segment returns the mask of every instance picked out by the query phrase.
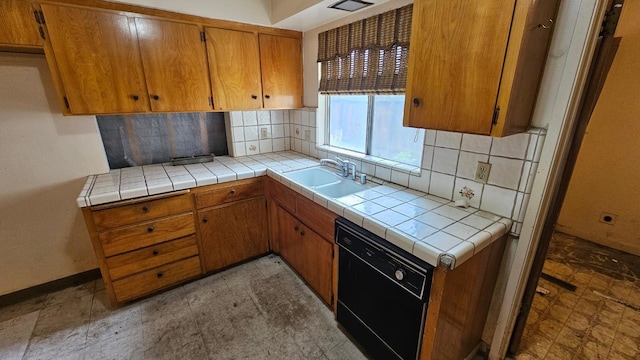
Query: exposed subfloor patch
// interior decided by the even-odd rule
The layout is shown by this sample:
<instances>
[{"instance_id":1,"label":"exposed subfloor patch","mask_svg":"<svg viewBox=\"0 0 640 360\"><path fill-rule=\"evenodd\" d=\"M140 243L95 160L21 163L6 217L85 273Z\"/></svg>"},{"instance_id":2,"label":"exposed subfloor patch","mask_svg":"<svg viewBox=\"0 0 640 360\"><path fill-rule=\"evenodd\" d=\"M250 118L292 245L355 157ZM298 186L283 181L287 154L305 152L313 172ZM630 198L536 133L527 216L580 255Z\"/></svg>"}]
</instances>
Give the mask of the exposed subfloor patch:
<instances>
[{"instance_id":1,"label":"exposed subfloor patch","mask_svg":"<svg viewBox=\"0 0 640 360\"><path fill-rule=\"evenodd\" d=\"M278 256L270 255L149 298L111 310L101 279L0 309L0 359L211 359L367 359L358 349L338 328L331 311L293 272Z\"/></svg>"},{"instance_id":2,"label":"exposed subfloor patch","mask_svg":"<svg viewBox=\"0 0 640 360\"><path fill-rule=\"evenodd\" d=\"M549 253L542 272L577 286L575 291L570 291L558 285L543 279L538 282L540 287L549 291L547 295L536 293L516 360L539 359L606 359L610 360L623 359L640 359L640 257L603 247L581 239L561 233L554 233Z\"/></svg>"}]
</instances>

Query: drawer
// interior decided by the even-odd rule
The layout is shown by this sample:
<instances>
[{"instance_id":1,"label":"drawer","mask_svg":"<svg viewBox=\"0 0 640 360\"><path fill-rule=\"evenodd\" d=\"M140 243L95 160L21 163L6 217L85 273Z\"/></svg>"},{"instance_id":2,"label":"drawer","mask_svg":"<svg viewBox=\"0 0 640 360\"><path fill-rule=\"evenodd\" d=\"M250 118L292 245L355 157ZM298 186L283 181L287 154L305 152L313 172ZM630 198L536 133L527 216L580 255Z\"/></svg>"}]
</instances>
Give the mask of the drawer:
<instances>
[{"instance_id":1,"label":"drawer","mask_svg":"<svg viewBox=\"0 0 640 360\"><path fill-rule=\"evenodd\" d=\"M116 280L130 275L193 256L198 255L198 248L195 235L155 245L108 258L106 260L112 280Z\"/></svg>"},{"instance_id":2,"label":"drawer","mask_svg":"<svg viewBox=\"0 0 640 360\"><path fill-rule=\"evenodd\" d=\"M190 235L195 233L195 227L193 213L188 213L174 216L155 221L150 221L126 227L99 233L99 238L101 242L104 254L107 257L149 246L156 244Z\"/></svg>"},{"instance_id":3,"label":"drawer","mask_svg":"<svg viewBox=\"0 0 640 360\"><path fill-rule=\"evenodd\" d=\"M190 198L188 195L177 196L142 202L95 211L92 211L92 216L96 227L99 232L108 229L141 222L184 212L192 210Z\"/></svg>"},{"instance_id":4,"label":"drawer","mask_svg":"<svg viewBox=\"0 0 640 360\"><path fill-rule=\"evenodd\" d=\"M236 201L252 198L264 195L264 181L261 179L250 179L237 181L228 184L216 185L210 190L199 192L195 194L196 206L199 209Z\"/></svg>"},{"instance_id":5,"label":"drawer","mask_svg":"<svg viewBox=\"0 0 640 360\"><path fill-rule=\"evenodd\" d=\"M293 190L272 179L269 179L268 184L268 194L269 200L273 200L278 202L278 203L292 212L295 212L295 202L296 192Z\"/></svg>"},{"instance_id":6,"label":"drawer","mask_svg":"<svg viewBox=\"0 0 640 360\"><path fill-rule=\"evenodd\" d=\"M115 295L118 302L124 302L141 296L146 295L158 290L197 276L201 273L200 258L197 256L173 263L165 265L125 278L112 282Z\"/></svg>"},{"instance_id":7,"label":"drawer","mask_svg":"<svg viewBox=\"0 0 640 360\"><path fill-rule=\"evenodd\" d=\"M301 195L296 195L296 213L301 222L313 230L326 240L333 242L334 236L335 218L336 220L337 215L312 201Z\"/></svg>"}]
</instances>

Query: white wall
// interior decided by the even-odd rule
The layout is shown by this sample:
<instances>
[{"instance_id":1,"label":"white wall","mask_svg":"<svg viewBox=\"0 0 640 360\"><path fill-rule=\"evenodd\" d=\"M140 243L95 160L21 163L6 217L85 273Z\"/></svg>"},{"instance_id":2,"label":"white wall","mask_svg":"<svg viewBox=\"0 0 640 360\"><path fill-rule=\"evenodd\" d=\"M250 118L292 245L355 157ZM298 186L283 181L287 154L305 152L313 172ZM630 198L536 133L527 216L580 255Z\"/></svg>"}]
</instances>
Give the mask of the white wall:
<instances>
[{"instance_id":1,"label":"white wall","mask_svg":"<svg viewBox=\"0 0 640 360\"><path fill-rule=\"evenodd\" d=\"M193 15L216 19L220 19L260 25L270 26L271 0L209 0L205 1L197 0L182 0L178 1L172 0L110 0L110 1L130 4Z\"/></svg>"},{"instance_id":2,"label":"white wall","mask_svg":"<svg viewBox=\"0 0 640 360\"><path fill-rule=\"evenodd\" d=\"M83 185L87 175L108 171L108 166L94 117L63 117L59 109L50 73L43 55L12 54L0 53L0 272L0 296L9 293L89 270L97 268L95 257L81 214L75 200Z\"/></svg>"}]
</instances>

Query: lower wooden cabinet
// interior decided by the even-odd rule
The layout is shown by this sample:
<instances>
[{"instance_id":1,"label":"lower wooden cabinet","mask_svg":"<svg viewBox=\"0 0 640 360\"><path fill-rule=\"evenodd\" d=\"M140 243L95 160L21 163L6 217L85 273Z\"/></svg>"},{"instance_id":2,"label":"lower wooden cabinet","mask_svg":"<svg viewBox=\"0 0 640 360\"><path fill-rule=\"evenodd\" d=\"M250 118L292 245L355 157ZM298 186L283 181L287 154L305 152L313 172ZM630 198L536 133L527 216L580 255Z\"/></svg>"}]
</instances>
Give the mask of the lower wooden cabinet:
<instances>
[{"instance_id":1,"label":"lower wooden cabinet","mask_svg":"<svg viewBox=\"0 0 640 360\"><path fill-rule=\"evenodd\" d=\"M194 200L197 209L198 229L205 271L209 272L217 270L269 252L269 238L266 202L264 195L264 179L261 177L196 188Z\"/></svg>"},{"instance_id":2,"label":"lower wooden cabinet","mask_svg":"<svg viewBox=\"0 0 640 360\"><path fill-rule=\"evenodd\" d=\"M332 290L333 268L332 264L333 258L333 244L322 237L308 227L303 224L281 207L277 206L277 220L280 254L318 294L327 304L333 304L333 299Z\"/></svg>"},{"instance_id":3,"label":"lower wooden cabinet","mask_svg":"<svg viewBox=\"0 0 640 360\"><path fill-rule=\"evenodd\" d=\"M181 191L171 194L167 194L84 208L83 213L100 267L101 272L110 301L114 305L135 299L199 276L202 272L202 268L196 234L193 203L189 191Z\"/></svg>"},{"instance_id":4,"label":"lower wooden cabinet","mask_svg":"<svg viewBox=\"0 0 640 360\"><path fill-rule=\"evenodd\" d=\"M241 201L203 210L198 211L199 223L205 269L207 272L217 270L242 261L264 254L269 251L266 203L264 196Z\"/></svg>"}]
</instances>

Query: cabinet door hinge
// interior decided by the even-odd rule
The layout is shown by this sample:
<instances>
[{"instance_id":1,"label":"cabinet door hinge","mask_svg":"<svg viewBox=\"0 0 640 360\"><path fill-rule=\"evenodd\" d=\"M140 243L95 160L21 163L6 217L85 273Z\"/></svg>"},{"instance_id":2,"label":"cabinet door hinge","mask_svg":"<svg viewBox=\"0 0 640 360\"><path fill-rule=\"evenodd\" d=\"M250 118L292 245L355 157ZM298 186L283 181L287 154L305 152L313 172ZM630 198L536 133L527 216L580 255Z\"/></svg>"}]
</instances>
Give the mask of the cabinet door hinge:
<instances>
[{"instance_id":1,"label":"cabinet door hinge","mask_svg":"<svg viewBox=\"0 0 640 360\"><path fill-rule=\"evenodd\" d=\"M331 294L330 301L331 304L334 304L334 294Z\"/></svg>"},{"instance_id":2,"label":"cabinet door hinge","mask_svg":"<svg viewBox=\"0 0 640 360\"><path fill-rule=\"evenodd\" d=\"M200 33L200 37L202 42L206 42L206 35L204 31L201 31Z\"/></svg>"},{"instance_id":3,"label":"cabinet door hinge","mask_svg":"<svg viewBox=\"0 0 640 360\"><path fill-rule=\"evenodd\" d=\"M331 256L332 260L335 256L335 250L336 249L332 248Z\"/></svg>"},{"instance_id":4,"label":"cabinet door hinge","mask_svg":"<svg viewBox=\"0 0 640 360\"><path fill-rule=\"evenodd\" d=\"M39 31L40 37L44 40L46 40L44 29L42 26L39 26Z\"/></svg>"},{"instance_id":5,"label":"cabinet door hinge","mask_svg":"<svg viewBox=\"0 0 640 360\"><path fill-rule=\"evenodd\" d=\"M67 109L70 109L70 105L67 97L63 97L64 103Z\"/></svg>"},{"instance_id":6,"label":"cabinet door hinge","mask_svg":"<svg viewBox=\"0 0 640 360\"><path fill-rule=\"evenodd\" d=\"M609 36L613 36L614 34L620 17L623 4L621 0L616 0L607 11L604 18L600 34L598 35L604 37Z\"/></svg>"},{"instance_id":7,"label":"cabinet door hinge","mask_svg":"<svg viewBox=\"0 0 640 360\"><path fill-rule=\"evenodd\" d=\"M43 15L42 11L34 10L34 16L36 23L40 25L44 25L45 23L44 15Z\"/></svg>"},{"instance_id":8,"label":"cabinet door hinge","mask_svg":"<svg viewBox=\"0 0 640 360\"><path fill-rule=\"evenodd\" d=\"M500 108L498 107L497 106L494 110L492 121L492 125L497 125L498 121L498 119L500 112Z\"/></svg>"},{"instance_id":9,"label":"cabinet door hinge","mask_svg":"<svg viewBox=\"0 0 640 360\"><path fill-rule=\"evenodd\" d=\"M213 109L213 99L212 97L208 97L209 104Z\"/></svg>"}]
</instances>

